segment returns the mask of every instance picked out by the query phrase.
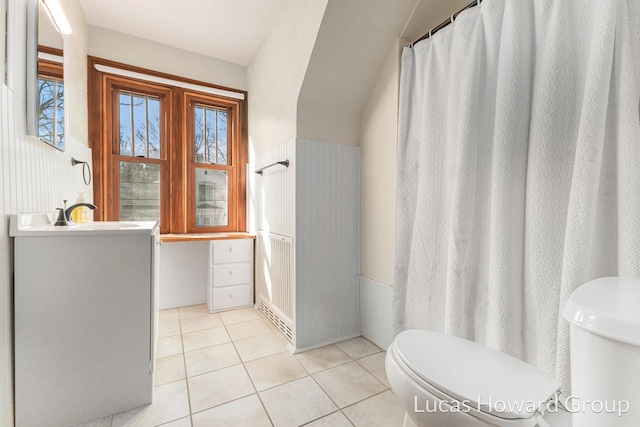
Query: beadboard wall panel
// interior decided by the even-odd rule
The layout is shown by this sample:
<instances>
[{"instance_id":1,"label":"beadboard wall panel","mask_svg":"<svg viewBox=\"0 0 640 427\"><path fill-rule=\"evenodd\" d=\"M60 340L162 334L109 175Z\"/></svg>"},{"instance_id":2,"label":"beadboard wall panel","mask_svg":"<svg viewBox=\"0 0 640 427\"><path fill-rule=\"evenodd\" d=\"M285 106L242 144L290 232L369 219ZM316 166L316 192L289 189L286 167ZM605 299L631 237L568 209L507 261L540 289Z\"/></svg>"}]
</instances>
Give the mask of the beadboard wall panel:
<instances>
[{"instance_id":1,"label":"beadboard wall panel","mask_svg":"<svg viewBox=\"0 0 640 427\"><path fill-rule=\"evenodd\" d=\"M298 138L296 146L296 228L295 237L296 313L305 313L296 317L296 347L303 348L319 343L335 341L359 334L357 279L359 271L359 204L360 148L356 147Z\"/></svg>"},{"instance_id":2,"label":"beadboard wall panel","mask_svg":"<svg viewBox=\"0 0 640 427\"><path fill-rule=\"evenodd\" d=\"M273 149L258 158L254 170L259 169L270 164L280 161L289 160L289 168L279 165L264 170L262 175L254 174L256 201L257 223L258 229L288 237L294 237L295 229L295 202L296 196L295 185L296 161L295 157L296 147L294 143L288 143Z\"/></svg>"},{"instance_id":3,"label":"beadboard wall panel","mask_svg":"<svg viewBox=\"0 0 640 427\"><path fill-rule=\"evenodd\" d=\"M66 107L66 115L76 121L73 132L67 132L65 152L61 152L26 134L25 72L26 68L25 48L26 42L26 3L22 0L8 0L7 43L7 80L6 85L0 77L0 207L2 214L0 225L0 425L5 426L13 425L12 331L13 327L13 243L8 234L10 214L34 212L51 212L62 205L62 199L75 201L78 192L84 191L86 200L92 200L92 188L83 184L81 166L71 167L71 157L91 161L91 154L87 144L86 126L81 125L86 121L86 21L77 0L63 0L62 4L73 28L73 34L65 38L65 61L71 61L75 66L65 67L65 89L76 102ZM5 44L5 32L0 34L0 44Z\"/></svg>"}]
</instances>

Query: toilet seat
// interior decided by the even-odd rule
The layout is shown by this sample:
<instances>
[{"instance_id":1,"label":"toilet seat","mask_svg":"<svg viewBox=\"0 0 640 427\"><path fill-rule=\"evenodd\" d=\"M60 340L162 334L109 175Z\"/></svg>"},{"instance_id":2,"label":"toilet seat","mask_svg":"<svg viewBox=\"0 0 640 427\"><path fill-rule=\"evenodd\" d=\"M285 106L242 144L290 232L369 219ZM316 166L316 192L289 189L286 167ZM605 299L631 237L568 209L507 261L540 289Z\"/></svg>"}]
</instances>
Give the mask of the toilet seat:
<instances>
[{"instance_id":1,"label":"toilet seat","mask_svg":"<svg viewBox=\"0 0 640 427\"><path fill-rule=\"evenodd\" d=\"M394 353L415 380L420 379L429 388L443 396L443 400L452 399L464 403L476 413L483 413L503 419L528 419L534 416L540 405L553 398L560 388L560 382L548 376L527 363L477 343L453 336L426 330L408 330L402 332L397 336L393 346Z\"/></svg>"}]
</instances>

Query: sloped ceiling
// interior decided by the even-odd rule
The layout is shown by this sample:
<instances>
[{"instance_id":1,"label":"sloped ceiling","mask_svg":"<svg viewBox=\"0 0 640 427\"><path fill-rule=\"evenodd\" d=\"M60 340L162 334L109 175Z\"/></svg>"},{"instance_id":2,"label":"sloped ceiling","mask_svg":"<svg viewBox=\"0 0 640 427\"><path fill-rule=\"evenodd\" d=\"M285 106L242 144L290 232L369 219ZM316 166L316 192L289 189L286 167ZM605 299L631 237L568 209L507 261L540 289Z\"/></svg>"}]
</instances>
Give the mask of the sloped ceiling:
<instances>
[{"instance_id":1,"label":"sloped ceiling","mask_svg":"<svg viewBox=\"0 0 640 427\"><path fill-rule=\"evenodd\" d=\"M297 133L300 137L359 146L359 129L362 110L383 62L398 39L402 37L411 42L464 6L472 0L329 0L307 70L298 101Z\"/></svg>"}]
</instances>

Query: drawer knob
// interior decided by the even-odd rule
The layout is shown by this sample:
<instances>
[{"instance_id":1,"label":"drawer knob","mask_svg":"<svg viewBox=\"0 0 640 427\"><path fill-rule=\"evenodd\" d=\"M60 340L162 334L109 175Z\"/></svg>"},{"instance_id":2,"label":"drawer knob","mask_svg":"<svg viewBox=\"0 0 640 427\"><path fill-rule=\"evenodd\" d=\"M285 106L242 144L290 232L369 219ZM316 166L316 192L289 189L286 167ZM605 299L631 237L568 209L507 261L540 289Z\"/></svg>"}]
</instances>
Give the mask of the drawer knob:
<instances>
[{"instance_id":1,"label":"drawer knob","mask_svg":"<svg viewBox=\"0 0 640 427\"><path fill-rule=\"evenodd\" d=\"M233 252L233 247L229 247L229 252Z\"/></svg>"},{"instance_id":2,"label":"drawer knob","mask_svg":"<svg viewBox=\"0 0 640 427\"><path fill-rule=\"evenodd\" d=\"M229 298L233 298L234 294L230 293L229 294Z\"/></svg>"},{"instance_id":3,"label":"drawer knob","mask_svg":"<svg viewBox=\"0 0 640 427\"><path fill-rule=\"evenodd\" d=\"M234 271L233 269L230 269L229 272L230 275L232 275Z\"/></svg>"}]
</instances>

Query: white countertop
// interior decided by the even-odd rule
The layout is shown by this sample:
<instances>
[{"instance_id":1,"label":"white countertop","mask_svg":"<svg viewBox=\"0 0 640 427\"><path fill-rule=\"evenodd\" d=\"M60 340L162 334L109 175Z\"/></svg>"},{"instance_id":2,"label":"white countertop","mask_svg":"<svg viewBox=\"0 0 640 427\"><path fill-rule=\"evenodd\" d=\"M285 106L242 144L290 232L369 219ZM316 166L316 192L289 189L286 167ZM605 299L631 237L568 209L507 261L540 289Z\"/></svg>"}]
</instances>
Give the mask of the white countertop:
<instances>
[{"instance_id":1,"label":"white countertop","mask_svg":"<svg viewBox=\"0 0 640 427\"><path fill-rule=\"evenodd\" d=\"M14 237L59 236L66 235L82 235L109 234L131 234L129 233L151 234L158 223L154 221L98 221L79 224L75 224L68 226L54 226L48 213L36 213L34 214L22 214L12 215L10 219L10 229L9 236Z\"/></svg>"}]
</instances>

